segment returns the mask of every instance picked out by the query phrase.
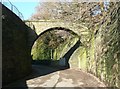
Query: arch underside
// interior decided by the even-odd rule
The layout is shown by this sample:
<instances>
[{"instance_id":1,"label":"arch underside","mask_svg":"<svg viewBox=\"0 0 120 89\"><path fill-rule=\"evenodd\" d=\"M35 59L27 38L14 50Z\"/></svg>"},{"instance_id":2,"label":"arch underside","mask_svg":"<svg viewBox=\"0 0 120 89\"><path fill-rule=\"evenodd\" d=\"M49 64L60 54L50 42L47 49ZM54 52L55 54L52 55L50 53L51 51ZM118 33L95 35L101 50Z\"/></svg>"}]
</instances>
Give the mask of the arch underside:
<instances>
[{"instance_id":1,"label":"arch underside","mask_svg":"<svg viewBox=\"0 0 120 89\"><path fill-rule=\"evenodd\" d=\"M66 53L60 58L65 58L66 62L65 66L66 65L69 67L68 65L70 64L68 63L71 56L74 52L80 45L81 43L79 38L80 38L78 34L77 34L71 30L66 28L60 27L53 27L55 28L51 28L46 30L40 34L38 36L35 41L34 40L34 44L37 40L38 38L39 40L41 36L48 32L56 30L56 31L59 30L57 31L61 30L65 31L71 34L72 35L73 35L79 40L72 45L74 46L70 46L72 47L66 51L68 52L64 52ZM32 51L32 50L31 49L31 51Z\"/></svg>"}]
</instances>

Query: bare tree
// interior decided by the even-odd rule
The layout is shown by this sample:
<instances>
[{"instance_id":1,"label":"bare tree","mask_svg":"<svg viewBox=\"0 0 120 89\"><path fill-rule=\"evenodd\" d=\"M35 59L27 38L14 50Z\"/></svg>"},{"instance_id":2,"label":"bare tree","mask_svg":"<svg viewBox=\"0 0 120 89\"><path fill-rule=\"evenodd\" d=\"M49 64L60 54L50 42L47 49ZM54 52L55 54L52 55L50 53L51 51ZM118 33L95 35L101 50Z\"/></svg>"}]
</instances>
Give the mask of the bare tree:
<instances>
[{"instance_id":1,"label":"bare tree","mask_svg":"<svg viewBox=\"0 0 120 89\"><path fill-rule=\"evenodd\" d=\"M89 23L93 22L92 23L92 24L94 23L98 23L102 20L103 20L104 17L106 13L105 14L106 10L107 12L106 7L108 7L106 3L105 5L105 2L97 2L99 3L95 2L97 3L93 2L95 3L90 2L86 2L82 3L84 2L79 3L74 1L75 2L47 2L39 3L39 4L36 8L36 13L31 16L31 19L38 20L44 19L45 20L57 20L55 19L67 21L77 22L81 22L81 21Z\"/></svg>"}]
</instances>

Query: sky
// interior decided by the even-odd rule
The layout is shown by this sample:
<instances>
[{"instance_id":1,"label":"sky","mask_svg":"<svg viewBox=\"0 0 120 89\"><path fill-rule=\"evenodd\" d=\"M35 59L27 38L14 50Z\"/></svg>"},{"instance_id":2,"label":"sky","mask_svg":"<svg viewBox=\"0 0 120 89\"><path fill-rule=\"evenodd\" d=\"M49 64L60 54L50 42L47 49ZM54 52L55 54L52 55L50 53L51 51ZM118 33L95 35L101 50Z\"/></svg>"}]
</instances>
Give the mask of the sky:
<instances>
[{"instance_id":1,"label":"sky","mask_svg":"<svg viewBox=\"0 0 120 89\"><path fill-rule=\"evenodd\" d=\"M30 18L33 13L35 13L35 8L38 4L38 2L12 2L13 5L17 7L19 11L23 14L24 20L26 20Z\"/></svg>"},{"instance_id":2,"label":"sky","mask_svg":"<svg viewBox=\"0 0 120 89\"><path fill-rule=\"evenodd\" d=\"M48 1L52 1L52 0L24 0L20 2L20 0L17 0L15 1L15 0L9 0L13 5L16 6L20 12L23 14L24 20L26 20L29 19L33 13L35 13L35 7L38 5L39 2L48 2ZM53 0L53 1L57 1L57 0ZM60 0L60 1L64 1L64 0ZM71 1L71 0L67 0L67 1ZM59 0L58 0L59 1Z\"/></svg>"},{"instance_id":3,"label":"sky","mask_svg":"<svg viewBox=\"0 0 120 89\"><path fill-rule=\"evenodd\" d=\"M23 0L22 2L18 1L15 2L14 0L8 0L11 1L12 4L17 7L18 10L23 14L24 20L25 20L29 19L32 15L33 14L34 14L36 10L35 11L35 7L40 3L38 2L42 2L42 0L40 1L41 0L37 1L38 0L32 1L33 0L29 1ZM69 1L73 1L71 0L66 0ZM59 1L60 0L58 0L58 1ZM61 1L62 1L63 0L61 0Z\"/></svg>"}]
</instances>

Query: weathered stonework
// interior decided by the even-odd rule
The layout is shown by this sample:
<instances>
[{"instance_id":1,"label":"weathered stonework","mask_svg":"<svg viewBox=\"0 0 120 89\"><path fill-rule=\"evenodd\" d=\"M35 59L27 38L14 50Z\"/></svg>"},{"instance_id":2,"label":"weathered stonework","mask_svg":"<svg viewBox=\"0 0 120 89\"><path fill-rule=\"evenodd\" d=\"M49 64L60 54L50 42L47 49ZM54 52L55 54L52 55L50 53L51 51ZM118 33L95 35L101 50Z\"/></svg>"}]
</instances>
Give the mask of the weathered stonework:
<instances>
[{"instance_id":1,"label":"weathered stonework","mask_svg":"<svg viewBox=\"0 0 120 89\"><path fill-rule=\"evenodd\" d=\"M89 71L96 75L98 77L103 81L110 86L115 86L120 87L120 69L119 71L120 65L120 37L119 39L120 35L120 29L119 25L120 13L119 9L120 9L119 3L117 3L114 7L115 9L111 11L108 15L109 17L105 16L107 17L104 23L99 26L98 29L99 29L97 34L94 37L94 42L91 43L94 43L94 60L90 58L91 62L89 62L89 66L91 66L93 67L89 69ZM91 46L89 47L93 47L93 45Z\"/></svg>"},{"instance_id":2,"label":"weathered stonework","mask_svg":"<svg viewBox=\"0 0 120 89\"><path fill-rule=\"evenodd\" d=\"M42 33L51 28L60 27L71 30L72 31L78 35L79 37L80 35L80 39L83 44L86 40L87 39L89 39L90 34L89 36L89 31L87 27L83 25L85 24L83 23L80 24L68 22L58 21L60 20L53 21L45 20L33 21L27 20L29 21L23 21L29 26L31 26L31 24L32 22L32 26L33 25L34 25L34 27L36 29L34 29L38 36ZM34 28L33 27L33 26L32 27L30 28Z\"/></svg>"},{"instance_id":3,"label":"weathered stonework","mask_svg":"<svg viewBox=\"0 0 120 89\"><path fill-rule=\"evenodd\" d=\"M78 63L74 66L79 65L76 67L82 68L80 69L86 70L92 73L98 77L103 81L110 86L115 86L120 87L120 59L119 61L120 57L120 46L119 48L120 42L120 38L119 40L120 34L120 25L119 27L120 20L119 22L120 17L120 13L119 8L120 8L119 3L115 6L116 10L110 12L104 23L103 23L97 27L97 25L94 29L93 27L92 30L98 30L97 34L94 34L94 32L88 35L88 30L92 29L91 28L89 29L83 25L80 30L80 27L79 29L80 24L73 24L72 22L72 26L69 22L51 21L30 21L33 24L35 25L36 31L36 32L38 35L46 30L50 28L57 27L64 27L70 29L76 33L80 36L81 36L81 41L84 43L88 43L88 44L83 46L83 47L78 49L75 54L76 55L78 56L76 61L73 63ZM92 37L90 42L87 41L90 36L89 35L93 36ZM74 61L70 61L71 65L73 62ZM29 21L27 21L26 22L27 25L29 22ZM82 28L83 26L83 30ZM73 57L74 59L74 56Z\"/></svg>"},{"instance_id":4,"label":"weathered stonework","mask_svg":"<svg viewBox=\"0 0 120 89\"><path fill-rule=\"evenodd\" d=\"M116 8L117 9L108 14L109 16L104 23L97 27L92 30L98 30L97 34L92 33L88 33L91 28L89 29L82 24L77 24L65 22L55 21L25 21L25 22L28 26L30 22L31 23L35 26L33 31L29 28L28 32L27 29L28 29L23 22L18 19L13 13L8 10L8 12L5 12L7 8L3 8L3 14L5 18L3 18L3 83L6 83L11 82L17 79L21 78L29 73L31 68L30 59L31 59L30 54L31 43L33 43L38 35L45 31L45 30L56 27L60 27L67 28L73 31L79 35L81 37L80 40L84 44L77 49L76 52L73 57L74 59L76 56L77 61L75 65L83 70L85 70L92 73L98 77L103 81L110 86L115 86L120 87L120 37L120 24L120 8L120 4L119 4L115 6ZM91 38L90 42L89 40L90 36ZM72 60L71 63L73 62Z\"/></svg>"}]
</instances>

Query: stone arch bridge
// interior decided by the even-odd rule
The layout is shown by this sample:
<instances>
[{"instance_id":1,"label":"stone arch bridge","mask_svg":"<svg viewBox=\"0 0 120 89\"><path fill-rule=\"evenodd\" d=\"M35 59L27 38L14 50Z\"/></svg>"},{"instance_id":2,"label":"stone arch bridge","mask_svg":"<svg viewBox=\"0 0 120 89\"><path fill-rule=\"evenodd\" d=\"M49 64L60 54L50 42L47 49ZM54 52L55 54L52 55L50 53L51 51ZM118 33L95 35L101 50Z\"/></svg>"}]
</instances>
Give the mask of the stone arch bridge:
<instances>
[{"instance_id":1,"label":"stone arch bridge","mask_svg":"<svg viewBox=\"0 0 120 89\"><path fill-rule=\"evenodd\" d=\"M1 15L2 21L2 69L2 86L4 86L7 84L14 82L27 76L32 72L31 57L30 50L28 46L29 43L28 40L33 43L36 38L43 32L44 32L48 29L56 27L61 27L69 29L80 36L80 40L82 43L87 42L88 38L90 38L89 29L85 27L83 23L78 24L69 22L57 21L24 21L24 22L16 15L6 7L0 3L2 7L2 17ZM94 40L98 42L96 43L92 42L92 45L93 49L95 45L96 50L94 51L94 49L91 51L91 58L92 60L86 60L85 62L82 61L82 57L84 61L87 57L87 53L83 54L83 58L82 56L81 61L82 64L86 63L87 68L88 67L87 71L91 70L92 71L89 71L93 73L104 81L108 82L107 84L111 86L117 86L120 88L119 70L120 66L119 64L120 62L118 59L120 59L119 52L120 54L120 50L116 49L120 47L119 44L120 39L115 40L115 38L119 38L119 27L118 22L120 22L118 13L120 9L119 8L117 9L111 13L109 13L113 16L109 16L111 19L106 20L100 30L102 29L106 29L104 34L102 32L103 38L101 38L101 35L97 34L97 38L93 39ZM76 74L82 77L84 81L85 79L83 78L88 78L88 75L83 77L83 74L82 76L77 74L77 73L81 74L81 71L80 73L75 70L77 72L71 71L73 72L69 71L66 73L73 73L72 76L74 75L77 80L80 79L73 74ZM109 56L102 61L101 55L102 56L104 56L100 53L104 53L105 56L106 55L110 54L110 58ZM104 37L108 42L105 43L105 45L101 45L103 44L101 41ZM42 74L45 75L56 71L58 70L53 70ZM26 80L22 81L24 86L27 88L27 84ZM28 25L30 25L34 30L32 30L27 26L23 23L25 22ZM94 56L98 55L98 60L94 60ZM86 82L87 86L90 81L94 78L92 78ZM40 73L45 68L41 67L40 72L37 73ZM32 84L38 84L40 81L33 83L29 82ZM31 78L34 78L42 75L38 75ZM108 34L112 32L110 31L115 31L111 34ZM79 82L82 87L81 83L83 82L79 81ZM120 6L120 5L116 5L116 7ZM109 70L111 72L108 74ZM113 34L114 36L114 38L113 39ZM99 52L96 51L97 49ZM100 47L104 46L103 47L103 48ZM38 77L37 80L39 80ZM95 85L95 86L99 87L96 85ZM34 24L32 25L29 24ZM107 34L106 32L107 29ZM88 62L88 61L89 61L89 65ZM83 83L84 84L85 80ZM43 85L46 83L42 84ZM13 87L15 86L10 86Z\"/></svg>"},{"instance_id":2,"label":"stone arch bridge","mask_svg":"<svg viewBox=\"0 0 120 89\"><path fill-rule=\"evenodd\" d=\"M70 67L76 67L78 68L80 64L79 63L80 61L78 57L79 56L75 57L74 56L75 55L79 55L80 54L76 54L80 52L79 50L80 50L82 46L83 49L85 45L86 47L86 43L88 43L88 42L91 38L91 32L88 31L90 31L84 24L84 23L79 24L65 21L55 20L54 21L48 20L41 20L37 21L33 20L27 20L25 21L24 21L26 25L28 25L33 31L34 32L36 33L34 37L33 34L34 33L29 32L29 36L28 39L29 43L28 43L30 47L30 48L32 52L32 47L37 39L42 35L40 34L43 34L48 31L56 29L57 30L64 30L69 32L70 33L76 35L79 39L81 44L80 48L79 46L77 46L78 45L76 41L76 46L70 47L72 48L70 49L66 49L68 50L63 57L65 57L66 60L67 58L69 62L66 63L70 63ZM76 49L74 49L74 55L73 54L72 52L71 54L72 55L68 55L68 53L70 54L71 53L68 51L73 50L73 47L76 47ZM72 60L74 58L77 60ZM84 64L80 66L82 66L85 64L83 63Z\"/></svg>"},{"instance_id":3,"label":"stone arch bridge","mask_svg":"<svg viewBox=\"0 0 120 89\"><path fill-rule=\"evenodd\" d=\"M83 43L89 39L90 38L90 34L88 28L83 24L85 23L78 24L70 22L57 20L52 21L54 20L50 21L52 20L41 20L37 21L33 20L25 20L25 22L24 20L25 24L32 28L35 32L36 32L37 36L31 36L31 33L29 33L29 40L31 43L30 42L31 45L29 46L32 46L34 42L39 36L40 35L46 31L51 29L54 28L52 29L59 28L63 28L61 30L64 28L69 30L69 32L71 32L75 34L79 37L81 42Z\"/></svg>"},{"instance_id":4,"label":"stone arch bridge","mask_svg":"<svg viewBox=\"0 0 120 89\"><path fill-rule=\"evenodd\" d=\"M4 75L2 80L3 84L4 85L8 84L12 82L21 78L22 78L27 75L32 71L31 58L31 51L30 49L36 38L38 38L38 36L47 30L53 28L57 27L66 28L70 30L72 32L78 34L79 37L80 35L80 41L83 42L84 42L83 37L84 36L88 35L88 30L84 25L80 24L79 25L74 23L69 22L57 21L24 21L24 22L15 14L6 7L3 4L2 6L2 16L3 14L4 18L2 18L2 40L3 40L2 44L3 48L2 46L3 53L2 54L3 59L2 63L3 63L2 67L3 75ZM17 76L15 78L15 75L19 75ZM25 23L28 25L28 26L25 25ZM29 25L31 28L28 27ZM76 49L78 46L77 44ZM73 49L72 49L70 50L75 50ZM64 56L69 56L67 55L66 55ZM20 70L22 71L17 71ZM28 47L29 46L31 47Z\"/></svg>"}]
</instances>

